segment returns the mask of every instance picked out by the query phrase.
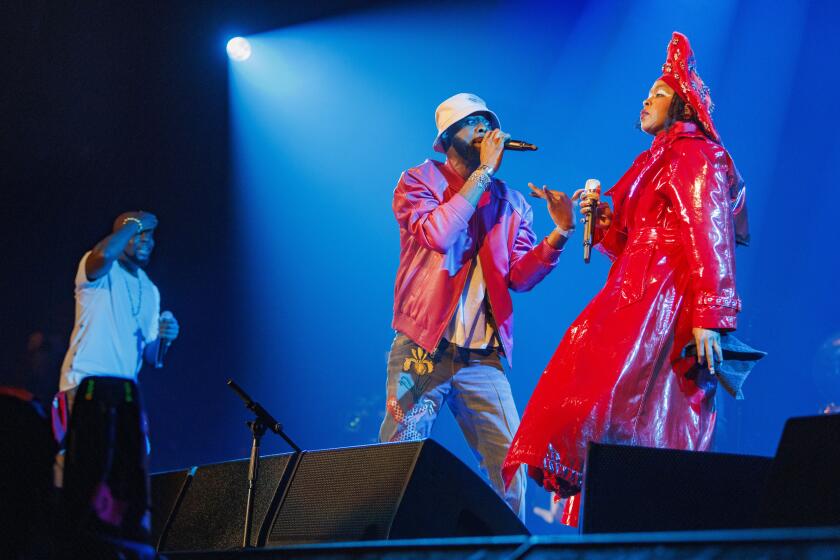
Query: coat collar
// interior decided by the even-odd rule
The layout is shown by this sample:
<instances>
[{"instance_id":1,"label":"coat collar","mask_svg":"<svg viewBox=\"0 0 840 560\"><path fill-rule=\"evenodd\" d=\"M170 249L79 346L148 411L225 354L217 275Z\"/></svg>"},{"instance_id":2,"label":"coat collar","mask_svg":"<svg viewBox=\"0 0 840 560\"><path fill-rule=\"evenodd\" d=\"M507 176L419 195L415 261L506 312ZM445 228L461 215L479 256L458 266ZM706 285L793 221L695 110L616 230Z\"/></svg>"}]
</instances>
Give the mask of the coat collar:
<instances>
[{"instance_id":1,"label":"coat collar","mask_svg":"<svg viewBox=\"0 0 840 560\"><path fill-rule=\"evenodd\" d=\"M654 137L651 146L651 151L658 149L656 148L664 147L672 143L679 138L692 137L707 138L695 123L682 121L677 121L670 126L667 130Z\"/></svg>"}]
</instances>

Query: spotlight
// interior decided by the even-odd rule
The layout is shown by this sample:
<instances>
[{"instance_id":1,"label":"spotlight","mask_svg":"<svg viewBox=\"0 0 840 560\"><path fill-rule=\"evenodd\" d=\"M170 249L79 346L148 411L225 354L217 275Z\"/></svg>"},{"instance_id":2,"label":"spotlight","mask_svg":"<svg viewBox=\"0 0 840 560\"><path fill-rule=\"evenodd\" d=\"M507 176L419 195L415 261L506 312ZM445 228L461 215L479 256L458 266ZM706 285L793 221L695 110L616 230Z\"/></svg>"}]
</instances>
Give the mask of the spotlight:
<instances>
[{"instance_id":1,"label":"spotlight","mask_svg":"<svg viewBox=\"0 0 840 560\"><path fill-rule=\"evenodd\" d=\"M247 60L251 54L251 47L249 42L244 37L234 37L228 41L226 48L227 53L232 60L239 61Z\"/></svg>"}]
</instances>

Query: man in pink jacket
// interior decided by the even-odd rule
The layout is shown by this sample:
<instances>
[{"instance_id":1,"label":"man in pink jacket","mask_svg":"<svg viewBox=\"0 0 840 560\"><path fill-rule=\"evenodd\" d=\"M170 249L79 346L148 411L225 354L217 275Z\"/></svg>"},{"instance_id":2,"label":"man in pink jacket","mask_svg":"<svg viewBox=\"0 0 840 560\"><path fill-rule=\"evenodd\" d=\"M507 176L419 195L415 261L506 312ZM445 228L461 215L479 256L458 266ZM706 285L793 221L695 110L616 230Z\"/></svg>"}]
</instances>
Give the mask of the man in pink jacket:
<instances>
[{"instance_id":1,"label":"man in pink jacket","mask_svg":"<svg viewBox=\"0 0 840 560\"><path fill-rule=\"evenodd\" d=\"M380 432L380 441L406 441L427 438L445 401L449 406L491 485L506 500L515 513L524 519L524 476L521 472L506 492L501 476L501 465L520 421L501 359L513 364L513 312L509 290L528 291L555 267L563 247L575 224L571 201L565 194L529 184L532 197L544 199L556 228L538 244L532 228L532 209L521 194L494 177L500 166L507 134L501 132L497 116L474 94L460 93L444 101L436 110L437 136L433 150L446 154L445 163L429 160L403 173L394 192L393 209L400 228L401 252L395 287L393 327L396 332L388 363L386 413Z\"/></svg>"}]
</instances>

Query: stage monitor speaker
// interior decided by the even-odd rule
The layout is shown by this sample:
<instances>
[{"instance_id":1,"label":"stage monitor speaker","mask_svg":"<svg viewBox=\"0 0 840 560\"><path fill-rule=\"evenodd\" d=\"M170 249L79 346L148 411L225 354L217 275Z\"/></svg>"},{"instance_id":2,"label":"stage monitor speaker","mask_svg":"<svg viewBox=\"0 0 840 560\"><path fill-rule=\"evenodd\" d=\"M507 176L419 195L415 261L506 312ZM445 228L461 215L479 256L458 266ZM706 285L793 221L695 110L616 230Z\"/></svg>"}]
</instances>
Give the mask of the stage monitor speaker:
<instances>
[{"instance_id":1,"label":"stage monitor speaker","mask_svg":"<svg viewBox=\"0 0 840 560\"><path fill-rule=\"evenodd\" d=\"M772 462L771 458L756 456L650 448L630 446L590 443L585 466L581 531L586 533L679 531L748 528L753 527Z\"/></svg>"},{"instance_id":2,"label":"stage monitor speaker","mask_svg":"<svg viewBox=\"0 0 840 560\"><path fill-rule=\"evenodd\" d=\"M152 474L150 483L152 535L152 543L157 547L162 539L166 539L166 531L169 526L172 513L176 510L185 494L195 472L195 468Z\"/></svg>"},{"instance_id":3,"label":"stage monitor speaker","mask_svg":"<svg viewBox=\"0 0 840 560\"><path fill-rule=\"evenodd\" d=\"M840 525L840 413L818 416L791 418L786 423L769 477L767 489L760 513L759 524L764 527L783 527Z\"/></svg>"},{"instance_id":4,"label":"stage monitor speaker","mask_svg":"<svg viewBox=\"0 0 840 560\"><path fill-rule=\"evenodd\" d=\"M248 482L248 459L197 467L186 490L169 518L169 523L163 530L158 546L158 551L167 552L202 550L227 550L241 547L243 534ZM261 522L266 517L280 482L290 462L291 454L261 457L255 499L251 544L256 547ZM157 478L164 475L154 475L153 480Z\"/></svg>"},{"instance_id":5,"label":"stage monitor speaker","mask_svg":"<svg viewBox=\"0 0 840 560\"><path fill-rule=\"evenodd\" d=\"M484 481L448 451L432 440L414 442L392 443L304 453L287 495L270 526L266 546L303 543L391 539L529 534L518 518Z\"/></svg>"}]
</instances>

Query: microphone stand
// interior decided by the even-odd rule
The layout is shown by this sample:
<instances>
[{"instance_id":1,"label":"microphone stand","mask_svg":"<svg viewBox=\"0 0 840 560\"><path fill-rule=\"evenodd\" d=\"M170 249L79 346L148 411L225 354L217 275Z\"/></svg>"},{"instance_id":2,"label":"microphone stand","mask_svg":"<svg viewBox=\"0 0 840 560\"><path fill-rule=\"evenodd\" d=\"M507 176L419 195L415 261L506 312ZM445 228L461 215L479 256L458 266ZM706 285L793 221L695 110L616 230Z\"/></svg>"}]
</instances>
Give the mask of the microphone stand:
<instances>
[{"instance_id":1,"label":"microphone stand","mask_svg":"<svg viewBox=\"0 0 840 560\"><path fill-rule=\"evenodd\" d=\"M248 486L243 537L243 548L250 547L251 528L254 504L254 498L258 476L258 472L260 456L260 440L268 429L282 437L294 451L296 459L302 451L284 432L282 425L258 403L252 400L248 394L230 378L226 383L240 398L245 404L246 408L250 410L255 414L255 419L247 422L252 434L252 444L249 465Z\"/></svg>"}]
</instances>

